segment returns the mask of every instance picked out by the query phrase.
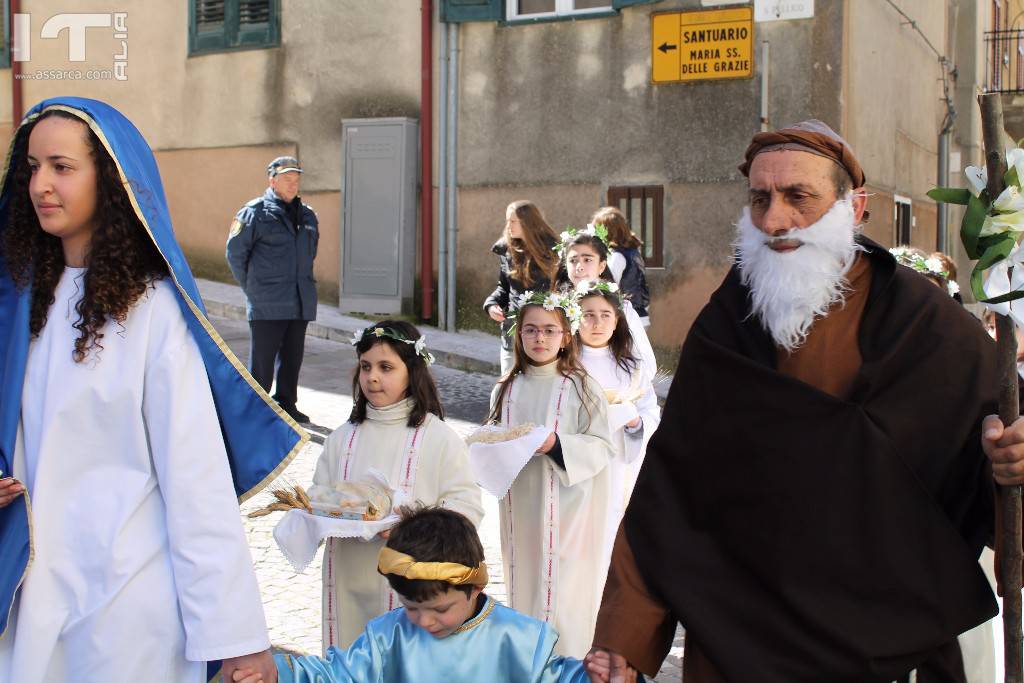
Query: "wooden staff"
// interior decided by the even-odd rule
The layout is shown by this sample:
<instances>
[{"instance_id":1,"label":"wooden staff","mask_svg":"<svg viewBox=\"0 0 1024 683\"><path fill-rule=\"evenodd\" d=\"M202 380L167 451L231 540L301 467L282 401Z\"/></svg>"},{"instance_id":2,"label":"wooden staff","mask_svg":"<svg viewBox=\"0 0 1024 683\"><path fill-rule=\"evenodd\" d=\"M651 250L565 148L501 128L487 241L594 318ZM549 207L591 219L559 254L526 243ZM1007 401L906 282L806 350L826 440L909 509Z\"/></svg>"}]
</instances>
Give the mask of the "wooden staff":
<instances>
[{"instance_id":1,"label":"wooden staff","mask_svg":"<svg viewBox=\"0 0 1024 683\"><path fill-rule=\"evenodd\" d=\"M1022 635L1022 562L1024 555L1022 548L1021 486L999 487L997 501L1001 506L1001 528L996 528L995 533L1001 536L1000 556L996 558L999 566L1003 600L1005 682L1010 683L1024 683L1024 639ZM996 319L999 386L999 417L1007 427L1020 417L1019 405L1016 332L1014 323L1009 316L997 315ZM994 93L979 95L988 180L986 189L990 202L998 197L1004 189L1004 175L1007 169L1005 160L1003 115L1000 94Z\"/></svg>"}]
</instances>

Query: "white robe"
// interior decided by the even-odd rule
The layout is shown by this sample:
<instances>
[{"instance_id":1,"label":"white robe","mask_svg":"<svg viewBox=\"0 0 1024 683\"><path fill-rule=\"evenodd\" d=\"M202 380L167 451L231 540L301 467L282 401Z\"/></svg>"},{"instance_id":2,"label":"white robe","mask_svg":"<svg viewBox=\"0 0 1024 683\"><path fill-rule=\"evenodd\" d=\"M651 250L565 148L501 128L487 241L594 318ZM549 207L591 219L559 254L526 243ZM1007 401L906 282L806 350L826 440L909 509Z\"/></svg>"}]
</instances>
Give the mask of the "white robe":
<instances>
[{"instance_id":1,"label":"white robe","mask_svg":"<svg viewBox=\"0 0 1024 683\"><path fill-rule=\"evenodd\" d=\"M56 291L46 325L30 346L14 475L24 483L31 498L34 556L12 612L12 625L0 645L0 681L74 683L150 680L197 683L205 680L205 662L264 650L270 646L258 586L242 525L218 420L203 361L180 310L170 281L160 281L137 301L123 326L110 321L103 327L102 349L76 364L72 356L83 269L66 268Z\"/></svg>"},{"instance_id":2,"label":"white robe","mask_svg":"<svg viewBox=\"0 0 1024 683\"><path fill-rule=\"evenodd\" d=\"M606 572L602 571L609 490L608 464L613 452L607 421L607 405L599 385L588 379L584 393L580 375L565 378L557 372L556 362L540 367L529 366L525 374L517 375L501 412L503 425L519 425L527 422L550 427L559 436L565 468L560 467L547 455L536 455L525 465L500 505L502 556L510 607L552 625L559 634L556 653L581 658L591 647L600 595ZM499 386L492 395L493 406Z\"/></svg>"},{"instance_id":3,"label":"white robe","mask_svg":"<svg viewBox=\"0 0 1024 683\"><path fill-rule=\"evenodd\" d=\"M632 402L643 423L637 430L628 431L623 427L616 428L612 435L615 452L609 465L610 495L606 533L606 557L603 564L606 571L609 564L613 542L645 456L647 444L660 422L661 411L652 384L642 378L646 376L642 359L632 373L628 373L617 364L609 347L597 348L581 345L580 363L587 372L604 390L630 393L646 384L645 392Z\"/></svg>"},{"instance_id":4,"label":"white robe","mask_svg":"<svg viewBox=\"0 0 1024 683\"><path fill-rule=\"evenodd\" d=\"M395 488L409 486L408 496L424 504L437 505L462 513L478 526L483 516L480 490L474 479L468 462L468 449L462 438L442 420L430 413L417 434L416 453L410 458L411 429L406 425L414 402L407 400L379 410L367 405L367 417L352 437L356 425L346 423L333 432L327 440L315 470L314 483L328 485L346 480L358 481L372 468L381 471ZM357 539L329 539L323 562L323 652L332 645L341 648L348 647L364 630L368 621L400 606L388 583L377 571L377 556L385 540L378 538L368 542Z\"/></svg>"}]
</instances>

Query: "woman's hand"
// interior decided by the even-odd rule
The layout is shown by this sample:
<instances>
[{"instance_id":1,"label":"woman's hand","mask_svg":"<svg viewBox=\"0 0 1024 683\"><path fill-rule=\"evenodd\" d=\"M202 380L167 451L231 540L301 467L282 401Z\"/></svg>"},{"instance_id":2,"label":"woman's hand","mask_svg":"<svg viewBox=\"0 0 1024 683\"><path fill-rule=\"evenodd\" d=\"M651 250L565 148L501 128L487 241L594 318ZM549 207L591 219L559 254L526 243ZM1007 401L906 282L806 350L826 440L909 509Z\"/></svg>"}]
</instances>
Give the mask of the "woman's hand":
<instances>
[{"instance_id":1,"label":"woman's hand","mask_svg":"<svg viewBox=\"0 0 1024 683\"><path fill-rule=\"evenodd\" d=\"M556 435L552 431L548 436L542 444L536 451L539 454L547 454L553 448L556 441Z\"/></svg>"},{"instance_id":2,"label":"woman's hand","mask_svg":"<svg viewBox=\"0 0 1024 683\"><path fill-rule=\"evenodd\" d=\"M488 307L487 312L490 318L498 322L502 322L505 320L505 316L500 306L495 304Z\"/></svg>"},{"instance_id":3,"label":"woman's hand","mask_svg":"<svg viewBox=\"0 0 1024 683\"><path fill-rule=\"evenodd\" d=\"M11 477L0 479L0 508L7 506L25 491L24 485Z\"/></svg>"},{"instance_id":4,"label":"woman's hand","mask_svg":"<svg viewBox=\"0 0 1024 683\"><path fill-rule=\"evenodd\" d=\"M642 420L639 416L625 424L625 427L629 429L636 429L641 426Z\"/></svg>"}]
</instances>

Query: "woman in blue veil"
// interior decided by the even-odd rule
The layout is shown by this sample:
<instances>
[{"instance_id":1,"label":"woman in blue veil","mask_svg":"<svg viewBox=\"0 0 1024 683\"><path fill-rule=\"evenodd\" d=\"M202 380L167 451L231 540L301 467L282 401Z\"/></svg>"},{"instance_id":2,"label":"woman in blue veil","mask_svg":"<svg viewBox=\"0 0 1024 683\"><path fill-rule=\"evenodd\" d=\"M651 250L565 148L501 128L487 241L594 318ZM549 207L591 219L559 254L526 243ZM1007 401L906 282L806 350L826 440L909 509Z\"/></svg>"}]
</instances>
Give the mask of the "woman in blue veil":
<instances>
[{"instance_id":1,"label":"woman in blue veil","mask_svg":"<svg viewBox=\"0 0 1024 683\"><path fill-rule=\"evenodd\" d=\"M260 597L237 506L280 474L308 437L255 383L207 320L198 290L174 235L159 173L150 148L133 124L107 104L78 97L43 101L28 113L13 137L0 182L0 680L27 682L140 680L197 681L215 673L223 659L228 681L235 666L274 671Z\"/></svg>"}]
</instances>

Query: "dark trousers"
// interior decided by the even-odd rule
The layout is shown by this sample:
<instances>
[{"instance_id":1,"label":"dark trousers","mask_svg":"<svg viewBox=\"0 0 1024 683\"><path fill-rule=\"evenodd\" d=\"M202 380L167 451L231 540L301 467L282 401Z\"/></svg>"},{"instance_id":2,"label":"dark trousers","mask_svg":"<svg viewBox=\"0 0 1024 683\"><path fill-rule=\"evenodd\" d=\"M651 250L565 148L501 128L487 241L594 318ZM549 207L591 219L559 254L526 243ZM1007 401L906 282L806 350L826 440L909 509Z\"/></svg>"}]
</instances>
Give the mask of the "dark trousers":
<instances>
[{"instance_id":1,"label":"dark trousers","mask_svg":"<svg viewBox=\"0 0 1024 683\"><path fill-rule=\"evenodd\" d=\"M250 372L264 390L269 393L276 369L276 385L273 397L282 407L295 408L297 399L297 389L299 374L303 358L305 334L308 321L302 320L250 320Z\"/></svg>"}]
</instances>

